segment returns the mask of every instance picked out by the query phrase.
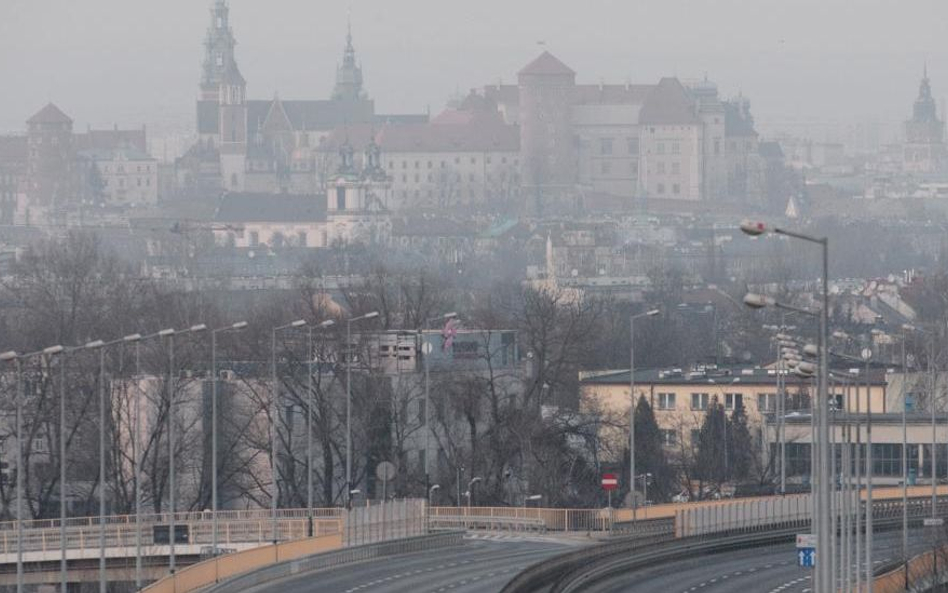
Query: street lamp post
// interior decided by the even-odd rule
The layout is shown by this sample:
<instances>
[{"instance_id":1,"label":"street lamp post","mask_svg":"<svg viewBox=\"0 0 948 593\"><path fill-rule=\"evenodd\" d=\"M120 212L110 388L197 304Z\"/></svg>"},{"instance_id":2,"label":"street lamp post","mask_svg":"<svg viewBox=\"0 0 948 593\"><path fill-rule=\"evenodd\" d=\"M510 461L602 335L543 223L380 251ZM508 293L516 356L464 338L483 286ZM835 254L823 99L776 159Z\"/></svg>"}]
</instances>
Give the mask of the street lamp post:
<instances>
[{"instance_id":1,"label":"street lamp post","mask_svg":"<svg viewBox=\"0 0 948 593\"><path fill-rule=\"evenodd\" d=\"M218 483L218 465L219 461L218 452L218 389L217 356L217 334L225 332L243 330L249 325L242 321L223 327L210 330L211 342L211 369L212 405L211 434L212 448L211 454L212 460L212 486L212 556L218 556L218 549L219 521L218 516L219 506Z\"/></svg>"},{"instance_id":2,"label":"street lamp post","mask_svg":"<svg viewBox=\"0 0 948 593\"><path fill-rule=\"evenodd\" d=\"M817 548L823 555L830 549L832 533L830 529L830 519L827 515L830 508L830 485L827 474L829 469L829 449L826 445L829 440L829 430L827 418L828 370L828 324L829 302L828 275L828 237L819 238L789 230L768 226L761 222L743 221L740 226L743 232L752 236L758 236L770 232L816 244L821 247L822 263L821 309L819 313L819 348L820 358L819 365L818 414L818 441L824 445L819 448L819 477L814 517L814 522L817 528ZM831 593L833 582L830 562L820 562L816 568L815 593Z\"/></svg>"},{"instance_id":3,"label":"street lamp post","mask_svg":"<svg viewBox=\"0 0 948 593\"><path fill-rule=\"evenodd\" d=\"M660 314L660 309L653 309L639 314L630 316L630 408L629 416L630 424L629 436L630 454L630 493L633 521L637 520L637 503L636 488L634 476L636 475L635 448L635 410L637 402L635 395L635 351L634 347L635 331L635 320Z\"/></svg>"},{"instance_id":4,"label":"street lamp post","mask_svg":"<svg viewBox=\"0 0 948 593\"><path fill-rule=\"evenodd\" d=\"M23 543L24 477L27 473L24 469L23 448L23 407L24 393L22 375L22 361L39 356L51 356L63 353L64 347L56 345L30 354L21 355L14 351L10 351L0 354L0 362L11 362L15 364L16 383L15 420L16 437L15 441L16 451L16 489L15 493L17 558L16 563L16 587L17 593L23 593L24 589Z\"/></svg>"},{"instance_id":5,"label":"street lamp post","mask_svg":"<svg viewBox=\"0 0 948 593\"><path fill-rule=\"evenodd\" d=\"M475 477L470 480L468 487L468 507L469 509L474 506L473 500L474 496L474 492L473 487L482 481L482 477Z\"/></svg>"},{"instance_id":6,"label":"street lamp post","mask_svg":"<svg viewBox=\"0 0 948 593\"><path fill-rule=\"evenodd\" d=\"M166 329L158 332L160 338L168 337L168 349L169 363L167 393L168 397L168 412L167 417L169 468L169 572L174 575L176 568L176 457L175 453L176 445L176 440L174 418L174 399L175 389L174 385L175 361L174 341L177 335L186 335L194 333L199 333L207 329L205 325L197 324L183 330Z\"/></svg>"},{"instance_id":7,"label":"street lamp post","mask_svg":"<svg viewBox=\"0 0 948 593\"><path fill-rule=\"evenodd\" d=\"M106 544L106 530L105 526L106 508L106 473L107 469L106 460L106 433L108 424L107 417L105 360L106 348L117 344L138 342L142 337L138 333L121 339L106 342L98 340L87 343L84 348L91 350L98 350L99 354L99 491L99 587L100 593L107 593L106 556L105 552Z\"/></svg>"},{"instance_id":8,"label":"street lamp post","mask_svg":"<svg viewBox=\"0 0 948 593\"><path fill-rule=\"evenodd\" d=\"M306 320L300 319L285 325L274 327L271 332L271 385L270 420L271 425L270 436L270 456L272 477L271 486L271 540L275 546L278 542L278 524L277 515L279 492L278 479L279 475L277 450L279 425L278 418L279 410L278 401L280 392L276 360L276 345L277 333L284 330L300 328L307 325Z\"/></svg>"},{"instance_id":9,"label":"street lamp post","mask_svg":"<svg viewBox=\"0 0 948 593\"><path fill-rule=\"evenodd\" d=\"M433 496L436 491L440 490L441 486L438 484L433 484L428 490L428 504L430 509L433 500Z\"/></svg>"},{"instance_id":10,"label":"street lamp post","mask_svg":"<svg viewBox=\"0 0 948 593\"><path fill-rule=\"evenodd\" d=\"M425 476L425 486L427 490L430 483L430 440L431 436L430 417L430 371L429 360L432 348L430 344L423 341L422 347L422 351L424 366L424 398L425 452L424 468ZM442 320L447 322L458 317L458 313L452 312L439 317L427 319L424 325L426 330L429 324L435 321Z\"/></svg>"},{"instance_id":11,"label":"street lamp post","mask_svg":"<svg viewBox=\"0 0 948 593\"><path fill-rule=\"evenodd\" d=\"M352 473L352 440L351 431L352 409L351 386L352 351L351 336L351 328L353 323L359 321L372 319L380 316L376 310L357 317L347 319L346 368L346 393L347 397L346 410L346 490L347 494L346 507L351 509Z\"/></svg>"},{"instance_id":12,"label":"street lamp post","mask_svg":"<svg viewBox=\"0 0 948 593\"><path fill-rule=\"evenodd\" d=\"M308 534L311 538L314 534L313 518L314 499L313 470L313 433L312 428L314 387L313 382L313 367L315 355L313 336L314 327L308 324L307 347L307 420L306 424L307 430L307 500ZM330 319L317 324L316 328L325 329L333 326L335 322Z\"/></svg>"}]
</instances>

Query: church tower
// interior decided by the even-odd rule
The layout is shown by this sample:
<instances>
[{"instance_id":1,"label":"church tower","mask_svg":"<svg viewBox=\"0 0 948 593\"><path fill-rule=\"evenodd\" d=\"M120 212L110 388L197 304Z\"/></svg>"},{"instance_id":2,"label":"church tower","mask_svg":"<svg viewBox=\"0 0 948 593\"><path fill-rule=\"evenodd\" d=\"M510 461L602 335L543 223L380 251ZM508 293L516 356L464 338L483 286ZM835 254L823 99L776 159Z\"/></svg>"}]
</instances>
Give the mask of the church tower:
<instances>
[{"instance_id":1,"label":"church tower","mask_svg":"<svg viewBox=\"0 0 948 593\"><path fill-rule=\"evenodd\" d=\"M335 85L332 95L332 99L338 101L354 102L364 100L366 96L363 87L363 78L362 69L356 60L355 51L352 40L351 21L349 22L348 29L342 64L337 69Z\"/></svg>"},{"instance_id":2,"label":"church tower","mask_svg":"<svg viewBox=\"0 0 948 593\"><path fill-rule=\"evenodd\" d=\"M914 104L912 118L905 123L905 134L906 142L903 152L903 170L912 173L933 173L945 169L948 164L948 148L946 148L944 123L939 119L926 67L920 84L918 96Z\"/></svg>"},{"instance_id":3,"label":"church tower","mask_svg":"<svg viewBox=\"0 0 948 593\"><path fill-rule=\"evenodd\" d=\"M222 74L219 90L220 144L219 142L222 185L227 191L243 191L245 184L246 161L248 144L247 139L248 115L246 101L246 83L235 62L231 61L229 65Z\"/></svg>"},{"instance_id":4,"label":"church tower","mask_svg":"<svg viewBox=\"0 0 948 593\"><path fill-rule=\"evenodd\" d=\"M236 42L229 21L229 9L226 0L215 0L210 10L211 20L205 41L205 52L200 89L200 100L216 102L220 100L219 94L224 74L235 60L235 50Z\"/></svg>"}]
</instances>

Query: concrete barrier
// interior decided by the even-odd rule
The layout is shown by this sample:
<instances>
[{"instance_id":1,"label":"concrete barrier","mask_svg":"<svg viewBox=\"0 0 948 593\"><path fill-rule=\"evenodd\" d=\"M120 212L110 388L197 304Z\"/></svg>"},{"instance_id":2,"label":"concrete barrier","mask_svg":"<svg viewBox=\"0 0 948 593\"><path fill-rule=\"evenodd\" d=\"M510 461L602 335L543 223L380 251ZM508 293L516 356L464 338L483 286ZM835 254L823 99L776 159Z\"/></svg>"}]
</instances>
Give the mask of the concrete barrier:
<instances>
[{"instance_id":1,"label":"concrete barrier","mask_svg":"<svg viewBox=\"0 0 948 593\"><path fill-rule=\"evenodd\" d=\"M162 579L143 589L147 593L187 593L213 585L227 579L265 567L306 556L342 548L342 532L335 534L264 546L236 553L219 556L193 565Z\"/></svg>"}]
</instances>

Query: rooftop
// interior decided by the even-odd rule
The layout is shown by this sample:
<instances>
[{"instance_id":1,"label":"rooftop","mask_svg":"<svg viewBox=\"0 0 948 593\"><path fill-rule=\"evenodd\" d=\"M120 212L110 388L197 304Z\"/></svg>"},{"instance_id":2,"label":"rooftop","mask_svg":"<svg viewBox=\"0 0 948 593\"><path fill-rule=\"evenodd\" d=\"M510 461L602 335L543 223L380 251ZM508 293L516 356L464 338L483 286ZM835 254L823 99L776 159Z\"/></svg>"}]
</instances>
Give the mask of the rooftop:
<instances>
[{"instance_id":1,"label":"rooftop","mask_svg":"<svg viewBox=\"0 0 948 593\"><path fill-rule=\"evenodd\" d=\"M519 71L519 75L567 75L574 76L576 73L548 51L544 51L543 53Z\"/></svg>"},{"instance_id":2,"label":"rooftop","mask_svg":"<svg viewBox=\"0 0 948 593\"><path fill-rule=\"evenodd\" d=\"M635 369L635 380L637 384L672 385L715 385L723 388L732 385L775 385L778 376L775 369L752 366L737 366L725 367L711 365L704 367L697 367L693 370L678 368L650 369ZM631 382L629 370L616 370L599 373L587 373L579 382L584 385L627 385ZM872 385L886 385L884 373L876 371L868 374ZM802 384L809 382L791 373L786 376L788 385ZM848 372L847 369L840 372Z\"/></svg>"},{"instance_id":3,"label":"rooftop","mask_svg":"<svg viewBox=\"0 0 948 593\"><path fill-rule=\"evenodd\" d=\"M214 217L215 221L223 223L295 223L322 222L326 220L326 197L322 195L263 194L249 193L228 193L222 197Z\"/></svg>"}]
</instances>

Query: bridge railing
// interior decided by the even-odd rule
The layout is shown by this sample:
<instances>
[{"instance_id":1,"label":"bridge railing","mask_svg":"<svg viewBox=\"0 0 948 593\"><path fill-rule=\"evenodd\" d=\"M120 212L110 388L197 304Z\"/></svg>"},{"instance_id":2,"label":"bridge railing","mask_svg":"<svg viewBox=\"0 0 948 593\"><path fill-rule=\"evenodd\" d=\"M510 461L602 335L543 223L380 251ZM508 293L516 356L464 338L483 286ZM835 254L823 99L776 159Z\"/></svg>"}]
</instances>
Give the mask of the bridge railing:
<instances>
[{"instance_id":1,"label":"bridge railing","mask_svg":"<svg viewBox=\"0 0 948 593\"><path fill-rule=\"evenodd\" d=\"M273 523L268 511L229 511L220 515L218 529L219 546L228 547L233 544L266 543L272 540ZM105 517L105 544L107 548L121 547L128 548L136 546L138 533L140 528L142 546L167 545L167 541L155 542L155 527L169 527L170 515L149 515L140 524L136 524L133 516ZM24 527L23 552L50 552L62 549L61 533L58 519L52 526L49 521L26 521ZM66 549L94 549L100 545L100 524L98 517L66 522ZM187 544L210 545L213 541L213 526L211 513L181 513L175 515L176 526L187 530ZM305 508L279 511L277 523L277 539L282 541L306 538L310 533L310 521ZM312 534L319 535L341 533L344 521L341 509L318 509L312 520ZM17 553L17 533L14 523L6 522L0 533L0 555Z\"/></svg>"}]
</instances>

